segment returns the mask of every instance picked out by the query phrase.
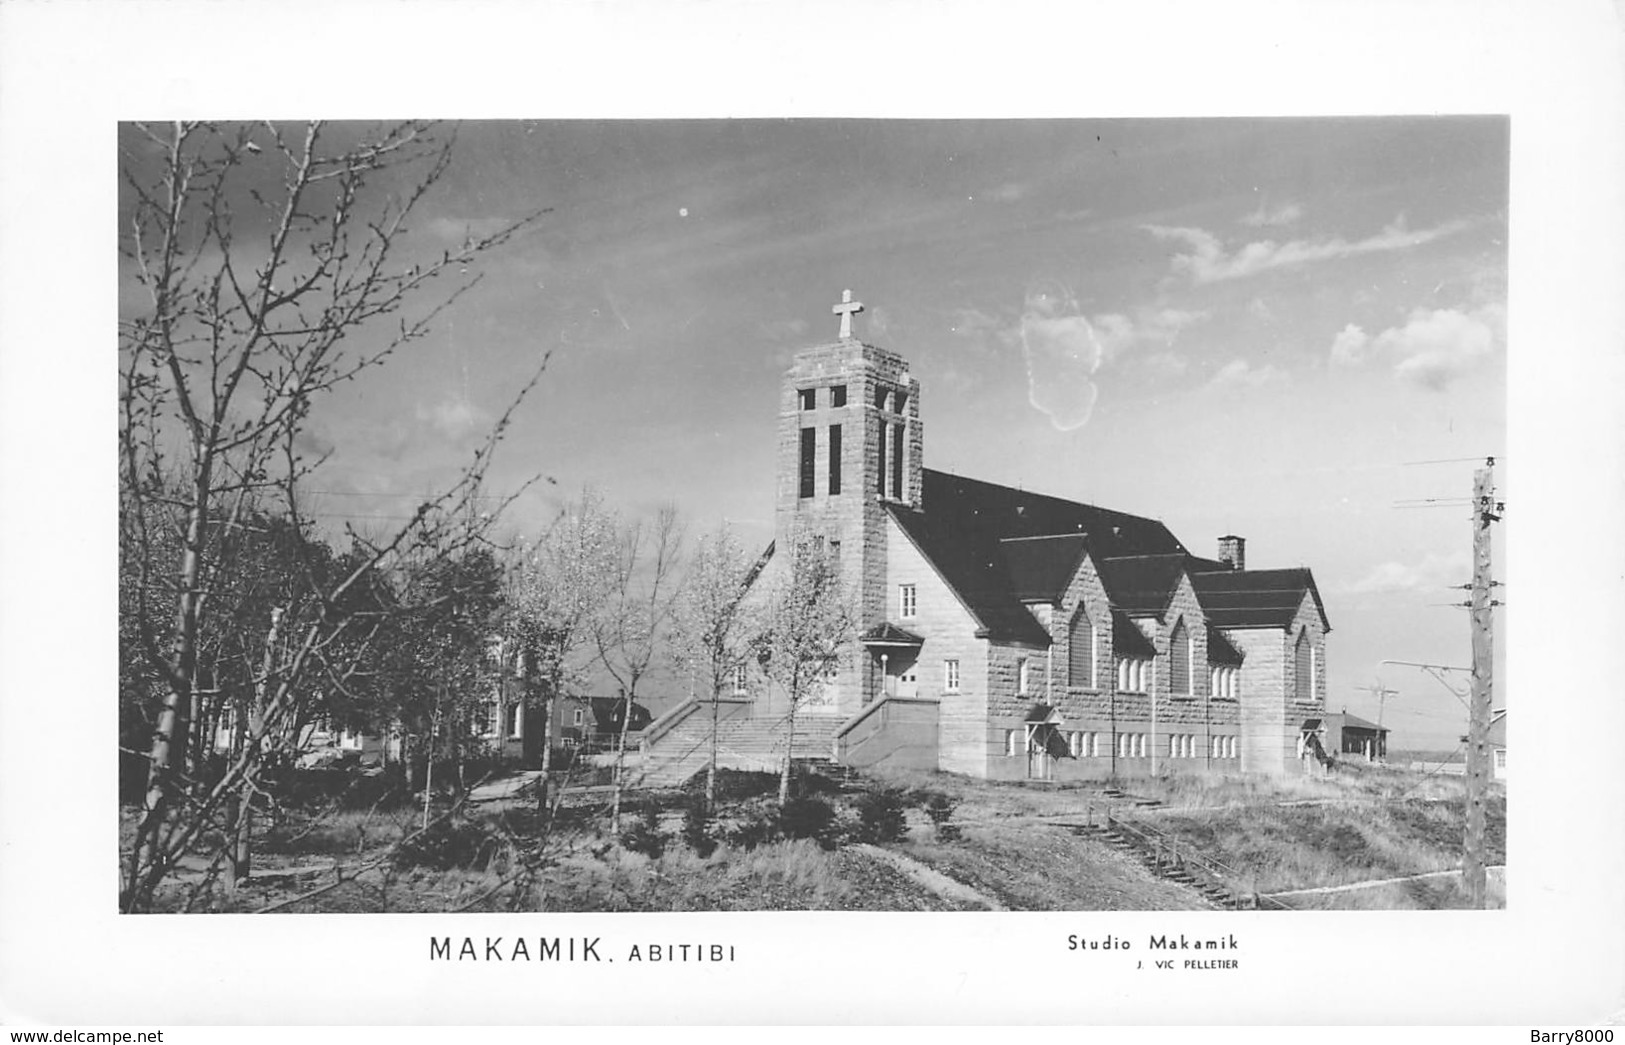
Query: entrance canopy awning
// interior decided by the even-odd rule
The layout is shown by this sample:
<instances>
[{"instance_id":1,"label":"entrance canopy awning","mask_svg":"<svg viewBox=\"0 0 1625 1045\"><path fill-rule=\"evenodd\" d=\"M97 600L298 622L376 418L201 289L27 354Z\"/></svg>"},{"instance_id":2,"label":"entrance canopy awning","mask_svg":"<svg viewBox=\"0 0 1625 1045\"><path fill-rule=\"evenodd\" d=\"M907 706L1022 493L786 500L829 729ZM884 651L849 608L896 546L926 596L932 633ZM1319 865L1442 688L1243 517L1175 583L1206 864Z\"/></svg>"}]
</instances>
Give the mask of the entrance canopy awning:
<instances>
[{"instance_id":1,"label":"entrance canopy awning","mask_svg":"<svg viewBox=\"0 0 1625 1045\"><path fill-rule=\"evenodd\" d=\"M924 639L917 635L889 622L882 622L865 631L860 637L861 643L868 648L882 651L890 649L906 649L917 650L923 646Z\"/></svg>"},{"instance_id":2,"label":"entrance canopy awning","mask_svg":"<svg viewBox=\"0 0 1625 1045\"><path fill-rule=\"evenodd\" d=\"M1063 720L1058 708L1045 704L1035 704L1029 712L1025 721L1030 726L1060 724Z\"/></svg>"}]
</instances>

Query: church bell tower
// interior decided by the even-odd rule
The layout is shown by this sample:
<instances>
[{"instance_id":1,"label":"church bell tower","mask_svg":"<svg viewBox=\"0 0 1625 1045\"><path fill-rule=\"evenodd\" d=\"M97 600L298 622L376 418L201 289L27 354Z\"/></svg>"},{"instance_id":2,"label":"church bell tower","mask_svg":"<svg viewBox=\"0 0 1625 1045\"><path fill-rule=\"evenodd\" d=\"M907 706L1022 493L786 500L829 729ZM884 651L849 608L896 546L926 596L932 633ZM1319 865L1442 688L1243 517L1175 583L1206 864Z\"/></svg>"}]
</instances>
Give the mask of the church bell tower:
<instances>
[{"instance_id":1,"label":"church bell tower","mask_svg":"<svg viewBox=\"0 0 1625 1045\"><path fill-rule=\"evenodd\" d=\"M861 606L861 631L887 619L885 512L889 504L916 511L922 508L923 434L919 411L919 382L911 374L906 360L894 352L861 342L852 333L852 317L864 309L847 290L832 311L840 317L838 338L797 353L781 385L775 536L780 553L788 553L798 532L806 535L838 561L846 591ZM863 692L875 684L858 649L840 672L837 701L841 715L854 713L875 694Z\"/></svg>"}]
</instances>

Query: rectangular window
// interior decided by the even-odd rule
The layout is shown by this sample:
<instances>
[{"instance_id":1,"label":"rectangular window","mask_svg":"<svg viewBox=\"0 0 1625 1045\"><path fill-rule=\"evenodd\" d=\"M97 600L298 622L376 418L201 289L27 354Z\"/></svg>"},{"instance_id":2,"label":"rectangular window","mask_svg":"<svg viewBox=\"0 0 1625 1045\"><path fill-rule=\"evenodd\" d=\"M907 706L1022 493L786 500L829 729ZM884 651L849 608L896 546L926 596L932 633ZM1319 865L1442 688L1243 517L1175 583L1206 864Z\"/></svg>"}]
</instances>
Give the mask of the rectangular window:
<instances>
[{"instance_id":1,"label":"rectangular window","mask_svg":"<svg viewBox=\"0 0 1625 1045\"><path fill-rule=\"evenodd\" d=\"M1014 757L1020 754L1020 730L1006 730L1005 735L1005 752L1008 757Z\"/></svg>"},{"instance_id":2,"label":"rectangular window","mask_svg":"<svg viewBox=\"0 0 1625 1045\"><path fill-rule=\"evenodd\" d=\"M841 478L842 425L831 425L829 429L829 474L828 479L830 495L839 495L841 491Z\"/></svg>"},{"instance_id":3,"label":"rectangular window","mask_svg":"<svg viewBox=\"0 0 1625 1045\"><path fill-rule=\"evenodd\" d=\"M580 709L574 709L572 724L577 727L581 726L584 721L584 712Z\"/></svg>"},{"instance_id":4,"label":"rectangular window","mask_svg":"<svg viewBox=\"0 0 1625 1045\"><path fill-rule=\"evenodd\" d=\"M878 409L883 410L887 409L888 400L890 393L889 389L882 387L877 387L875 395L875 404Z\"/></svg>"},{"instance_id":5,"label":"rectangular window","mask_svg":"<svg viewBox=\"0 0 1625 1045\"><path fill-rule=\"evenodd\" d=\"M830 539L829 544L830 559L838 566L840 562L842 542L838 539Z\"/></svg>"},{"instance_id":6,"label":"rectangular window","mask_svg":"<svg viewBox=\"0 0 1625 1045\"><path fill-rule=\"evenodd\" d=\"M876 492L882 496L886 494L886 478L887 442L889 425L882 421L879 425L879 448L877 460L877 487Z\"/></svg>"},{"instance_id":7,"label":"rectangular window","mask_svg":"<svg viewBox=\"0 0 1625 1045\"><path fill-rule=\"evenodd\" d=\"M1069 736L1069 750L1073 758L1081 757L1083 750L1083 734L1078 732L1072 732Z\"/></svg>"},{"instance_id":8,"label":"rectangular window","mask_svg":"<svg viewBox=\"0 0 1625 1045\"><path fill-rule=\"evenodd\" d=\"M900 501L903 497L903 463L904 441L906 430L903 425L892 425L893 440L892 453L892 498Z\"/></svg>"},{"instance_id":9,"label":"rectangular window","mask_svg":"<svg viewBox=\"0 0 1625 1045\"><path fill-rule=\"evenodd\" d=\"M847 389L845 385L836 385L831 387L830 393L831 401L830 406L837 408L846 406L847 400Z\"/></svg>"},{"instance_id":10,"label":"rectangular window","mask_svg":"<svg viewBox=\"0 0 1625 1045\"><path fill-rule=\"evenodd\" d=\"M899 589L899 613L901 618L913 618L916 614L916 586L912 584L902 584Z\"/></svg>"},{"instance_id":11,"label":"rectangular window","mask_svg":"<svg viewBox=\"0 0 1625 1045\"><path fill-rule=\"evenodd\" d=\"M1029 692L1030 686L1030 665L1027 658L1018 658L1017 667L1018 695L1026 696Z\"/></svg>"},{"instance_id":12,"label":"rectangular window","mask_svg":"<svg viewBox=\"0 0 1625 1045\"><path fill-rule=\"evenodd\" d=\"M799 408L804 411L815 409L816 399L816 389L808 389L802 389L798 391Z\"/></svg>"},{"instance_id":13,"label":"rectangular window","mask_svg":"<svg viewBox=\"0 0 1625 1045\"><path fill-rule=\"evenodd\" d=\"M816 428L801 428L800 436L799 496L804 499L814 497L816 438Z\"/></svg>"},{"instance_id":14,"label":"rectangular window","mask_svg":"<svg viewBox=\"0 0 1625 1045\"><path fill-rule=\"evenodd\" d=\"M900 414L904 413L908 395L905 391L898 390L893 397L893 412Z\"/></svg>"},{"instance_id":15,"label":"rectangular window","mask_svg":"<svg viewBox=\"0 0 1625 1045\"><path fill-rule=\"evenodd\" d=\"M521 704L515 703L509 707L507 715L508 721L507 733L510 738L517 739L522 738L523 732L523 709Z\"/></svg>"},{"instance_id":16,"label":"rectangular window","mask_svg":"<svg viewBox=\"0 0 1625 1045\"><path fill-rule=\"evenodd\" d=\"M944 663L944 688L946 692L957 693L960 689L960 663L958 659L946 659Z\"/></svg>"},{"instance_id":17,"label":"rectangular window","mask_svg":"<svg viewBox=\"0 0 1625 1045\"><path fill-rule=\"evenodd\" d=\"M733 674L733 693L737 696L747 695L748 689L748 683L747 666L742 663L735 666Z\"/></svg>"}]
</instances>

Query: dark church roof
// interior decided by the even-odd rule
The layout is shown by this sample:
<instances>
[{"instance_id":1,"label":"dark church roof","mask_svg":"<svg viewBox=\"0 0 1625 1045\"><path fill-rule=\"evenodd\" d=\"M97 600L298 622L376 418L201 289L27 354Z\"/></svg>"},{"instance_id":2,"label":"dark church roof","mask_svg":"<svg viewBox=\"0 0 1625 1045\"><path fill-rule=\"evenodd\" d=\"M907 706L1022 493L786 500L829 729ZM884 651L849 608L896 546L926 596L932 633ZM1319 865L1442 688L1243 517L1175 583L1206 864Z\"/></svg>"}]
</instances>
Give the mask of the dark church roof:
<instances>
[{"instance_id":1,"label":"dark church roof","mask_svg":"<svg viewBox=\"0 0 1625 1045\"><path fill-rule=\"evenodd\" d=\"M1055 536L1000 539L1000 544L1008 570L1011 588L1016 598L1023 600L1056 601L1065 593L1086 551L1086 538L1080 532Z\"/></svg>"},{"instance_id":2,"label":"dark church roof","mask_svg":"<svg viewBox=\"0 0 1625 1045\"><path fill-rule=\"evenodd\" d=\"M1225 666L1240 666L1245 657L1220 629L1208 623L1207 630L1207 642L1208 660L1210 664Z\"/></svg>"},{"instance_id":3,"label":"dark church roof","mask_svg":"<svg viewBox=\"0 0 1625 1045\"><path fill-rule=\"evenodd\" d=\"M1305 591L1317 593L1308 569L1233 571L1221 562L1192 555L1161 521L927 469L923 470L922 511L888 503L889 512L980 622L984 636L997 641L1049 646L1049 635L1023 603L1029 601L1056 602L1066 590L1086 552L1094 557L1116 615L1162 614L1183 573L1190 574L1209 622L1219 627L1288 627ZM1130 624L1123 641L1150 647L1137 628ZM1227 641L1219 655L1241 657Z\"/></svg>"},{"instance_id":4,"label":"dark church roof","mask_svg":"<svg viewBox=\"0 0 1625 1045\"><path fill-rule=\"evenodd\" d=\"M1185 555L1185 549L1160 521L940 472L923 469L922 513L889 504L891 514L980 621L989 638L1047 646L1051 639L1021 600L1051 600L1066 589L1086 546L1097 556L1168 554ZM1048 538L1030 542L1020 538Z\"/></svg>"},{"instance_id":5,"label":"dark church roof","mask_svg":"<svg viewBox=\"0 0 1625 1045\"><path fill-rule=\"evenodd\" d=\"M1113 635L1113 653L1119 657L1139 657L1154 659L1156 654L1155 646L1123 611L1113 609L1112 613Z\"/></svg>"},{"instance_id":6,"label":"dark church roof","mask_svg":"<svg viewBox=\"0 0 1625 1045\"><path fill-rule=\"evenodd\" d=\"M1160 521L931 470L924 468L922 495L925 511L932 515L946 514L964 528L995 538L1050 536L1073 533L1086 533L1096 558L1165 553L1186 553L1186 549Z\"/></svg>"},{"instance_id":7,"label":"dark church roof","mask_svg":"<svg viewBox=\"0 0 1625 1045\"><path fill-rule=\"evenodd\" d=\"M1220 628L1289 628L1306 592L1311 594L1326 631L1331 629L1310 569L1300 567L1285 569L1200 572L1192 573L1192 580L1198 599L1209 622Z\"/></svg>"},{"instance_id":8,"label":"dark church roof","mask_svg":"<svg viewBox=\"0 0 1625 1045\"><path fill-rule=\"evenodd\" d=\"M1102 581L1113 606L1132 616L1161 615L1166 608L1186 568L1187 555L1179 554L1124 556L1098 561Z\"/></svg>"}]
</instances>

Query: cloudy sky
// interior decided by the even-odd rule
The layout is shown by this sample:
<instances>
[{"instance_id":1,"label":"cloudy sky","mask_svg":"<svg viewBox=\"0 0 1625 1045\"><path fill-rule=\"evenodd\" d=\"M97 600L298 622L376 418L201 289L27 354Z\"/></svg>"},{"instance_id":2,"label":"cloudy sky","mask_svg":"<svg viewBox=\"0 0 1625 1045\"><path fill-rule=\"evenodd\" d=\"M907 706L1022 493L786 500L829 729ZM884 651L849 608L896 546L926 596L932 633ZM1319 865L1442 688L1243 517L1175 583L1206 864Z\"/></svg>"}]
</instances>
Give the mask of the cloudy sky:
<instances>
[{"instance_id":1,"label":"cloudy sky","mask_svg":"<svg viewBox=\"0 0 1625 1045\"><path fill-rule=\"evenodd\" d=\"M794 351L836 335L830 307L847 287L865 304L857 335L907 356L921 382L927 466L1161 518L1199 554L1230 531L1247 536L1249 566L1312 565L1334 626L1328 660L1331 703L1374 718L1374 677L1400 692L1384 712L1399 745L1454 746L1466 716L1440 684L1382 658L1464 665L1469 659L1466 611L1451 607L1469 574L1469 525L1464 508L1395 508L1395 501L1466 495L1475 458L1504 452L1508 127L1501 118L962 121L856 120L470 123L460 126L455 164L415 225L420 242L457 241L546 206L550 212L479 266L485 279L441 318L432 337L318 414L311 442L336 450L318 486L330 520L385 521L460 461L543 354L553 353L544 384L516 422L498 469L499 486L538 471L557 481L517 506L516 528L541 527L562 497L591 483L628 514L675 500L696 531L729 519L754 543L769 539L778 380Z\"/></svg>"}]
</instances>

